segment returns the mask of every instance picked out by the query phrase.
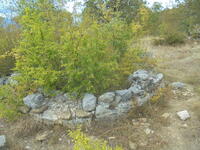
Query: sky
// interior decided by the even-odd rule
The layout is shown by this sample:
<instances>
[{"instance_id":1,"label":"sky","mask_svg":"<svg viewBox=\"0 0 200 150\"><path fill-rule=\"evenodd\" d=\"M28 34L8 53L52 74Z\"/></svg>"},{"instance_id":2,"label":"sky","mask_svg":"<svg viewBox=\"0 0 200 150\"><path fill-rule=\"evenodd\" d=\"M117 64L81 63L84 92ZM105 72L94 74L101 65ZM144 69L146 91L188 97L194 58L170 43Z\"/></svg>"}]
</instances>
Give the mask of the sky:
<instances>
[{"instance_id":1,"label":"sky","mask_svg":"<svg viewBox=\"0 0 200 150\"><path fill-rule=\"evenodd\" d=\"M8 17L8 16L12 14L8 11L10 10L5 8L10 7L8 6L12 5L12 0L0 0L0 16L4 17ZM154 2L158 2L162 4L163 7L171 7L173 3L174 5L175 1L176 0L146 0L148 4L148 6L152 7L150 6L152 6ZM73 10L74 3L72 2L70 2L66 7L71 13ZM83 2L83 0L75 0L78 2Z\"/></svg>"}]
</instances>

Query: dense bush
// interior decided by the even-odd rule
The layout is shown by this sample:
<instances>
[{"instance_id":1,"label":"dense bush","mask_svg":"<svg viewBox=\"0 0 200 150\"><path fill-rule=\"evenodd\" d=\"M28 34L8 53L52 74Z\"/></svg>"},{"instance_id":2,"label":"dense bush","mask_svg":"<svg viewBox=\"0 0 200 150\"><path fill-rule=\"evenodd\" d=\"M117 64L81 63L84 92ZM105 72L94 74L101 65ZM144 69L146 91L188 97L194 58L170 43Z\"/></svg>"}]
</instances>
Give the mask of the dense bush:
<instances>
[{"instance_id":1,"label":"dense bush","mask_svg":"<svg viewBox=\"0 0 200 150\"><path fill-rule=\"evenodd\" d=\"M18 107L22 105L22 99L25 94L24 92L24 88L22 87L16 86L18 87L7 85L3 85L5 86L0 86L0 118L5 118L11 120L15 119L20 115L18 111Z\"/></svg>"},{"instance_id":2,"label":"dense bush","mask_svg":"<svg viewBox=\"0 0 200 150\"><path fill-rule=\"evenodd\" d=\"M195 39L200 39L200 25L194 25L190 32L190 36Z\"/></svg>"},{"instance_id":3,"label":"dense bush","mask_svg":"<svg viewBox=\"0 0 200 150\"><path fill-rule=\"evenodd\" d=\"M61 18L61 22L66 21L65 28L63 28L63 34L58 37L53 36L58 32L54 17L55 13L59 12L58 8L51 7L54 5L48 1L41 1L37 0L35 6L36 7L26 7L23 12L23 15L21 19L21 24L23 28L22 39L19 46L16 50L16 70L21 73L20 83L28 85L30 87L35 88L42 87L47 90L57 89L61 89L68 92L77 92L79 95L86 92L100 93L105 90L113 87L120 83L119 65L125 57L129 57L133 59L137 59L139 49L132 49L137 52L131 52L132 57L126 54L127 49L132 35L131 28L123 21L117 18L111 18L107 23L99 23L95 20L85 15L80 22L73 23L70 18L67 22L65 18ZM49 8L45 11L42 11L45 7Z\"/></svg>"},{"instance_id":4,"label":"dense bush","mask_svg":"<svg viewBox=\"0 0 200 150\"><path fill-rule=\"evenodd\" d=\"M155 45L170 45L174 46L178 44L183 44L185 42L185 38L184 34L183 34L179 32L171 32L167 33L160 38L159 39L155 39L154 42Z\"/></svg>"},{"instance_id":5,"label":"dense bush","mask_svg":"<svg viewBox=\"0 0 200 150\"><path fill-rule=\"evenodd\" d=\"M74 145L73 149L76 150L123 150L121 149L123 148L119 147L114 148L107 146L107 142L99 140L93 139L89 137L87 137L83 132L82 133L80 129L78 129L74 131L70 131L69 134L72 139L73 139Z\"/></svg>"},{"instance_id":6,"label":"dense bush","mask_svg":"<svg viewBox=\"0 0 200 150\"><path fill-rule=\"evenodd\" d=\"M3 23L1 27L0 25L0 76L4 76L10 74L15 65L15 60L12 51L12 49L16 47L19 39L19 29L14 25L5 26Z\"/></svg>"}]
</instances>

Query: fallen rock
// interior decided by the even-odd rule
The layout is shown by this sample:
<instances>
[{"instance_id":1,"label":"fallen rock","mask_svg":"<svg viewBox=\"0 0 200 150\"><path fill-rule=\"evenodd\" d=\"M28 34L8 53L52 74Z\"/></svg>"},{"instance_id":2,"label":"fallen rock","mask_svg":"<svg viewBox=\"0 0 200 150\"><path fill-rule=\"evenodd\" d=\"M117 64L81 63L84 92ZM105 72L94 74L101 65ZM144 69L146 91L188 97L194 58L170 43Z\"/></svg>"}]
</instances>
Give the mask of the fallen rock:
<instances>
[{"instance_id":1,"label":"fallen rock","mask_svg":"<svg viewBox=\"0 0 200 150\"><path fill-rule=\"evenodd\" d=\"M187 110L182 110L184 111L177 112L178 117L182 120L184 121L190 118L190 116Z\"/></svg>"},{"instance_id":2,"label":"fallen rock","mask_svg":"<svg viewBox=\"0 0 200 150\"><path fill-rule=\"evenodd\" d=\"M173 89L184 89L186 86L186 84L181 82L173 82L171 85Z\"/></svg>"},{"instance_id":3,"label":"fallen rock","mask_svg":"<svg viewBox=\"0 0 200 150\"><path fill-rule=\"evenodd\" d=\"M29 112L32 113L38 114L42 113L48 109L48 106L47 107L46 105L41 107L39 108L33 109Z\"/></svg>"},{"instance_id":4,"label":"fallen rock","mask_svg":"<svg viewBox=\"0 0 200 150\"><path fill-rule=\"evenodd\" d=\"M45 100L42 94L38 93L34 93L36 94L32 94L27 96L23 99L24 103L24 104L33 109L39 108L45 104Z\"/></svg>"},{"instance_id":5,"label":"fallen rock","mask_svg":"<svg viewBox=\"0 0 200 150\"><path fill-rule=\"evenodd\" d=\"M98 102L109 103L113 102L115 97L115 93L113 92L108 92L106 93L105 93L98 98Z\"/></svg>"},{"instance_id":6,"label":"fallen rock","mask_svg":"<svg viewBox=\"0 0 200 150\"><path fill-rule=\"evenodd\" d=\"M1 148L5 147L6 143L6 136L4 135L0 135L0 148Z\"/></svg>"},{"instance_id":7,"label":"fallen rock","mask_svg":"<svg viewBox=\"0 0 200 150\"><path fill-rule=\"evenodd\" d=\"M84 110L89 112L95 110L97 102L97 98L93 95L91 94L85 94L85 95L82 101L83 108Z\"/></svg>"}]
</instances>

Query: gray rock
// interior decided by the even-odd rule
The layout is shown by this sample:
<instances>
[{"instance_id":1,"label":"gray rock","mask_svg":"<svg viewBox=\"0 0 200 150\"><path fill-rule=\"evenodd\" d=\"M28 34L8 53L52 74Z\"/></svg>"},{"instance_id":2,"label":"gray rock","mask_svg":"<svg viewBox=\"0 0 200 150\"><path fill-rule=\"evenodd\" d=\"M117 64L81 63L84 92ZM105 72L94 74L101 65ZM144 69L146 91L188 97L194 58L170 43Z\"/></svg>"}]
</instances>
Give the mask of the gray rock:
<instances>
[{"instance_id":1,"label":"gray rock","mask_svg":"<svg viewBox=\"0 0 200 150\"><path fill-rule=\"evenodd\" d=\"M190 115L187 110L182 110L184 111L177 112L177 114L181 120L185 121L186 120L190 118Z\"/></svg>"},{"instance_id":2,"label":"gray rock","mask_svg":"<svg viewBox=\"0 0 200 150\"><path fill-rule=\"evenodd\" d=\"M98 98L98 102L110 103L113 102L115 97L115 93L113 92L108 92L106 93L105 93Z\"/></svg>"},{"instance_id":3,"label":"gray rock","mask_svg":"<svg viewBox=\"0 0 200 150\"><path fill-rule=\"evenodd\" d=\"M24 103L24 104L33 109L39 108L44 105L46 101L45 100L42 94L38 93L34 93L36 94L32 94L27 96L23 99Z\"/></svg>"},{"instance_id":4,"label":"gray rock","mask_svg":"<svg viewBox=\"0 0 200 150\"><path fill-rule=\"evenodd\" d=\"M56 114L53 110L50 109L46 110L43 114L36 116L39 118L50 121L57 121L59 118L59 114Z\"/></svg>"},{"instance_id":5,"label":"gray rock","mask_svg":"<svg viewBox=\"0 0 200 150\"><path fill-rule=\"evenodd\" d=\"M85 94L85 95L82 101L83 109L84 110L89 112L95 110L97 102L97 99L94 95L90 94Z\"/></svg>"},{"instance_id":6,"label":"gray rock","mask_svg":"<svg viewBox=\"0 0 200 150\"><path fill-rule=\"evenodd\" d=\"M5 135L0 135L0 148L1 148L5 147L6 143L6 139Z\"/></svg>"},{"instance_id":7,"label":"gray rock","mask_svg":"<svg viewBox=\"0 0 200 150\"><path fill-rule=\"evenodd\" d=\"M154 84L158 84L159 83L163 80L164 76L162 73L158 73L160 74L157 74L153 81Z\"/></svg>"},{"instance_id":8,"label":"gray rock","mask_svg":"<svg viewBox=\"0 0 200 150\"><path fill-rule=\"evenodd\" d=\"M62 120L68 120L72 119L72 116L70 111L68 110L69 111L62 112L61 111L59 115L58 113L58 118Z\"/></svg>"},{"instance_id":9,"label":"gray rock","mask_svg":"<svg viewBox=\"0 0 200 150\"><path fill-rule=\"evenodd\" d=\"M171 85L173 89L182 89L186 87L186 84L181 82L173 82Z\"/></svg>"},{"instance_id":10,"label":"gray rock","mask_svg":"<svg viewBox=\"0 0 200 150\"><path fill-rule=\"evenodd\" d=\"M147 80L149 78L149 74L148 71L144 70L139 70L135 72L134 71L132 78L134 80Z\"/></svg>"},{"instance_id":11,"label":"gray rock","mask_svg":"<svg viewBox=\"0 0 200 150\"><path fill-rule=\"evenodd\" d=\"M111 118L117 116L117 114L116 110L112 110L108 108L108 105L101 105L103 104L99 105L96 107L96 113L95 114L97 119L107 118Z\"/></svg>"},{"instance_id":12,"label":"gray rock","mask_svg":"<svg viewBox=\"0 0 200 150\"><path fill-rule=\"evenodd\" d=\"M117 90L116 93L117 96L121 96L122 100L123 101L127 101L131 100L132 96L132 92L131 91L126 89L127 90Z\"/></svg>"},{"instance_id":13,"label":"gray rock","mask_svg":"<svg viewBox=\"0 0 200 150\"><path fill-rule=\"evenodd\" d=\"M122 97L120 96L115 96L115 98L113 102L109 104L111 105L110 106L115 108L122 100Z\"/></svg>"},{"instance_id":14,"label":"gray rock","mask_svg":"<svg viewBox=\"0 0 200 150\"><path fill-rule=\"evenodd\" d=\"M137 106L142 106L147 102L150 100L151 96L148 94L147 96L143 97L136 97Z\"/></svg>"},{"instance_id":15,"label":"gray rock","mask_svg":"<svg viewBox=\"0 0 200 150\"><path fill-rule=\"evenodd\" d=\"M130 90L133 96L143 95L144 94L144 90L141 89L141 86L140 86L136 84L132 86L129 88L129 92Z\"/></svg>"},{"instance_id":16,"label":"gray rock","mask_svg":"<svg viewBox=\"0 0 200 150\"><path fill-rule=\"evenodd\" d=\"M118 114L119 115L120 115L124 113L126 113L133 107L132 102L133 101L129 101L125 102L119 103L117 107L116 106L116 110Z\"/></svg>"}]
</instances>

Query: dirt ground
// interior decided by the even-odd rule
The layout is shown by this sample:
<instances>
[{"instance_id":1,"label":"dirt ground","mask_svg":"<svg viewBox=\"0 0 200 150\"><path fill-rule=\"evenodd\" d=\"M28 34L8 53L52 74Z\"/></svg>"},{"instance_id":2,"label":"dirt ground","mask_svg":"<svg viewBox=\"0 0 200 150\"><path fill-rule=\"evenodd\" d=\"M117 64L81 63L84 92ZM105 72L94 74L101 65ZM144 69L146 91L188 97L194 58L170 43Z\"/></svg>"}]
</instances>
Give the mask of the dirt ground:
<instances>
[{"instance_id":1,"label":"dirt ground","mask_svg":"<svg viewBox=\"0 0 200 150\"><path fill-rule=\"evenodd\" d=\"M200 150L200 95L199 97L200 89L200 77L198 73L200 72L200 43L193 41L183 45L174 47L164 46L153 46L150 38L146 38L143 45L152 56L158 60L155 68L158 72L162 72L165 76L166 80L170 82L179 81L187 83L187 87L183 90L174 90L168 89L164 97L157 103L153 105L149 104L143 107L132 110L129 114L115 121L109 121L111 120L96 122L92 122L91 127L84 127L83 131L94 138L103 139L107 140L110 146L121 145L126 150L186 150ZM4 134L7 136L8 146L5 150L72 150L72 143L67 134L68 127L48 125L43 124L35 121L28 116L25 116L14 122L10 123L0 120L0 134ZM181 121L176 115L177 111L188 110L191 116L191 118L185 121ZM169 115L165 119L162 115L166 113Z\"/></svg>"}]
</instances>

